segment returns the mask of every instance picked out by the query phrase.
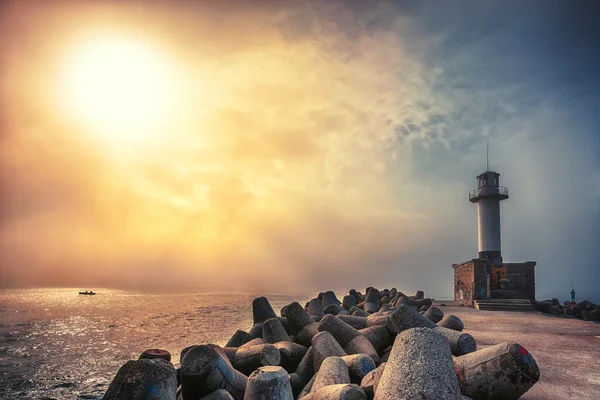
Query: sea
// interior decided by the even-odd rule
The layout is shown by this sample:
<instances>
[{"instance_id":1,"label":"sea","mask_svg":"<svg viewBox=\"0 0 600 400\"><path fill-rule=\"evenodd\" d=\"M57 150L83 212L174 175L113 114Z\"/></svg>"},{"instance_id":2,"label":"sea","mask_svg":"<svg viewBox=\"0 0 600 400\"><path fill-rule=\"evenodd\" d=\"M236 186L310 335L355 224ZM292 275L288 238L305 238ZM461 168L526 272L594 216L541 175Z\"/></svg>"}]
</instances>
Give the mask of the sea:
<instances>
[{"instance_id":1,"label":"sea","mask_svg":"<svg viewBox=\"0 0 600 400\"><path fill-rule=\"evenodd\" d=\"M238 328L248 331L252 325L252 300L264 294L187 292L183 293L159 293L105 289L97 289L94 296L78 295L79 289L10 289L0 290L0 399L101 399L118 370L126 361L137 358L145 349L158 348L171 352L173 363L179 363L179 352L185 347L196 344L211 343L223 346ZM314 292L266 295L277 315L284 305L297 301L302 305L315 296ZM339 293L338 298L342 298L344 293Z\"/></svg>"}]
</instances>

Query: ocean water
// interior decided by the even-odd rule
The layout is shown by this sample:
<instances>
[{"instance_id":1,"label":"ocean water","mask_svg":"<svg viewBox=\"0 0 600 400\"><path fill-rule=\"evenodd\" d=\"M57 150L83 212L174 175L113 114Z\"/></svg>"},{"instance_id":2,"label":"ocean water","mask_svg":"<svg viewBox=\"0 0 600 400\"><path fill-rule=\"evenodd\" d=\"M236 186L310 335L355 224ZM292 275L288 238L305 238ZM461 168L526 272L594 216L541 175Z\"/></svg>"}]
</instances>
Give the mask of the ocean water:
<instances>
[{"instance_id":1,"label":"ocean water","mask_svg":"<svg viewBox=\"0 0 600 400\"><path fill-rule=\"evenodd\" d=\"M16 290L0 290L0 399L100 399L118 370L127 360L135 359L147 348L160 348L170 351L174 363L179 362L179 351L189 345L205 343L224 345L237 329L249 330L252 325L251 301L262 294L194 293L154 293L97 289L95 296L78 295L78 289L20 289ZM266 294L278 316L281 308L294 300L303 304L317 293ZM344 293L337 293L340 300Z\"/></svg>"}]
</instances>

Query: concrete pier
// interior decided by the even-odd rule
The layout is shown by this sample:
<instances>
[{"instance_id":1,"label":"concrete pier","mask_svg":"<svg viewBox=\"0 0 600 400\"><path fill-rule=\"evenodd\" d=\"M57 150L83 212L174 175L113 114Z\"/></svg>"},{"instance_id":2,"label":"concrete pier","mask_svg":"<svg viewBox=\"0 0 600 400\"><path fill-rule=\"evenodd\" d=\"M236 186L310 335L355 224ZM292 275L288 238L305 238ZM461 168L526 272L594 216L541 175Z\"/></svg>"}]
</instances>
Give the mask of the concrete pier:
<instances>
[{"instance_id":1,"label":"concrete pier","mask_svg":"<svg viewBox=\"0 0 600 400\"><path fill-rule=\"evenodd\" d=\"M478 349L484 349L493 345L511 341L517 342L529 351L536 361L541 370L540 380L520 398L524 400L573 399L582 400L597 400L600 389L600 330L600 324L585 322L574 318L547 316L537 312L480 311L469 307L462 307L457 303L445 301L437 301L433 304L443 310L445 314L456 315L464 324L464 331L471 334L477 342ZM442 302L447 306L441 306Z\"/></svg>"}]
</instances>

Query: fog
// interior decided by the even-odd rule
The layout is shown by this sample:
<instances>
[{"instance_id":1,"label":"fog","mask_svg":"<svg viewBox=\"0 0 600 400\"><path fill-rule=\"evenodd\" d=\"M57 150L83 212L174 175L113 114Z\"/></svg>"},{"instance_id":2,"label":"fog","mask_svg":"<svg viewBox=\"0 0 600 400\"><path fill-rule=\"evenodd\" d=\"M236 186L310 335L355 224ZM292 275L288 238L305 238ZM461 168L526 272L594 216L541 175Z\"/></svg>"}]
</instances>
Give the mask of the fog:
<instances>
[{"instance_id":1,"label":"fog","mask_svg":"<svg viewBox=\"0 0 600 400\"><path fill-rule=\"evenodd\" d=\"M80 2L6 2L0 8L0 187L1 193L0 274L2 287L56 286L94 288L238 290L274 292L374 286L423 291L438 298L452 298L453 264L477 257L477 209L467 199L486 163L486 139L490 144L490 169L500 172L500 184L509 188L511 198L501 203L503 257L506 262L537 260L536 296L566 298L573 286L578 297L600 302L600 270L595 257L600 247L600 143L598 132L598 35L590 5L504 2L358 2L325 1L269 2L117 2L94 6ZM159 134L137 142L109 140L61 109L61 72L71 44L93 29L106 27L148 41L174 66L181 89L173 99L175 115Z\"/></svg>"}]
</instances>

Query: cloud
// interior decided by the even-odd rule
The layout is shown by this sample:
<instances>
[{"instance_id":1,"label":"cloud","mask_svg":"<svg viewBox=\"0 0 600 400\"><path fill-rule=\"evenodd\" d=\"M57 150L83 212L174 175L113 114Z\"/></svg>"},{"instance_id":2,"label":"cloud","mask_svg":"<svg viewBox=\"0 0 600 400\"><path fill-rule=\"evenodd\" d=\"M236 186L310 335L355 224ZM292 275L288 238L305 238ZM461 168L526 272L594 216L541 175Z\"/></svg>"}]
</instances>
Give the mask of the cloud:
<instances>
[{"instance_id":1,"label":"cloud","mask_svg":"<svg viewBox=\"0 0 600 400\"><path fill-rule=\"evenodd\" d=\"M585 214L573 206L573 190L555 189L561 184L598 186L598 159L587 149L588 135L564 135L575 126L586 133L590 123L585 104L585 99L573 90L540 85L548 80L538 57L527 57L528 46L510 47L519 42L512 30L527 34L531 20L520 18L510 24L485 7L470 14L456 11L440 23L429 2L419 7L383 2L368 8L353 2L284 2L275 9L269 1L240 9L183 2L137 10L114 5L89 10L89 21L74 20L72 7L34 14L9 8L9 29L27 32L19 45L12 44L2 99L13 98L16 106L6 115L1 184L8 194L3 202L0 262L4 285L54 285L105 284L111 286L197 286L288 290L394 284L405 291L423 288L439 298L451 296L452 264L476 255L476 210L465 197L485 163L485 136L491 139L492 163L514 195L503 206L504 257L514 261L537 259L540 292L561 291L559 283L569 275L564 264L573 260L588 274L589 252L577 244L594 233L591 227L565 234L564 226L569 220L583 223ZM56 114L51 101L33 85L53 78L34 66L21 70L25 61L56 57L84 27L109 23L157 42L178 64L178 76L185 84L178 116L161 139L131 147L114 148L91 140L87 132ZM594 189L577 198L581 207L592 211L599 192ZM485 19L470 30L464 26L478 16ZM574 258L556 254L559 248L569 249ZM53 32L51 41L43 47L45 32ZM577 285L585 285L585 279L573 278Z\"/></svg>"}]
</instances>

